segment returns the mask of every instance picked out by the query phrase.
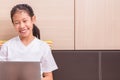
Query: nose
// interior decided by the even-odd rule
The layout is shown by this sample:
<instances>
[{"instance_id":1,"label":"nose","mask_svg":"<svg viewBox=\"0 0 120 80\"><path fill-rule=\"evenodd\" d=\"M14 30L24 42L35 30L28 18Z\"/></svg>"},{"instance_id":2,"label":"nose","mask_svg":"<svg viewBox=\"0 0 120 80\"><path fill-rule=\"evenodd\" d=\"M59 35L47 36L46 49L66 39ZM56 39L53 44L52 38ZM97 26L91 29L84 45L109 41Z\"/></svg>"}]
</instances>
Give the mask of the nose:
<instances>
[{"instance_id":1,"label":"nose","mask_svg":"<svg viewBox=\"0 0 120 80\"><path fill-rule=\"evenodd\" d=\"M23 22L20 23L20 28L24 28L25 26Z\"/></svg>"}]
</instances>

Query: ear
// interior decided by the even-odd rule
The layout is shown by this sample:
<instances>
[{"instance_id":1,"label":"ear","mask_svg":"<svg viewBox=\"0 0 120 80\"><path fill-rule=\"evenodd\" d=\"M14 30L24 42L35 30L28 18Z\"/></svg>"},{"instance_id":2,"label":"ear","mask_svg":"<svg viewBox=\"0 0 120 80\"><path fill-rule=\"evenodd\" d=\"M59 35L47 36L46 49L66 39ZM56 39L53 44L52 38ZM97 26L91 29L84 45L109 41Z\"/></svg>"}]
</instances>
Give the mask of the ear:
<instances>
[{"instance_id":1,"label":"ear","mask_svg":"<svg viewBox=\"0 0 120 80\"><path fill-rule=\"evenodd\" d=\"M35 24L36 20L36 16L33 16L32 19L33 24Z\"/></svg>"}]
</instances>

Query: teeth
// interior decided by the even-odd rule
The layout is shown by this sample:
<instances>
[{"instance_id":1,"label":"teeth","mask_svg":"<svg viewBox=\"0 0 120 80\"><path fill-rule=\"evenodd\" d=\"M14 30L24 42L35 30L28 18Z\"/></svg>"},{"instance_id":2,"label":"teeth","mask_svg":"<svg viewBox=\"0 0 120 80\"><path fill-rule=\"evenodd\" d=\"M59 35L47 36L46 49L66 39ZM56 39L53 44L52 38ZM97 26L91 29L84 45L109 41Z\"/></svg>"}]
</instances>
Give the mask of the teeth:
<instances>
[{"instance_id":1,"label":"teeth","mask_svg":"<svg viewBox=\"0 0 120 80\"><path fill-rule=\"evenodd\" d=\"M24 33L26 32L26 30L22 30L19 32Z\"/></svg>"}]
</instances>

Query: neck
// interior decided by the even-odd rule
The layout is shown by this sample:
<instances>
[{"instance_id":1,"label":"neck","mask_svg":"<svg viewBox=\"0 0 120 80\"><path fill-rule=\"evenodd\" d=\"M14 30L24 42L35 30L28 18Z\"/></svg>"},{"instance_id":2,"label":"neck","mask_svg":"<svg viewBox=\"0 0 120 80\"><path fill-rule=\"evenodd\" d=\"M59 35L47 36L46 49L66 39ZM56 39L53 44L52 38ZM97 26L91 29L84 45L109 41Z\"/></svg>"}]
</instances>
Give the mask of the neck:
<instances>
[{"instance_id":1,"label":"neck","mask_svg":"<svg viewBox=\"0 0 120 80\"><path fill-rule=\"evenodd\" d=\"M21 40L23 44L27 46L35 37L32 35L33 36L24 37L20 37L20 41Z\"/></svg>"}]
</instances>

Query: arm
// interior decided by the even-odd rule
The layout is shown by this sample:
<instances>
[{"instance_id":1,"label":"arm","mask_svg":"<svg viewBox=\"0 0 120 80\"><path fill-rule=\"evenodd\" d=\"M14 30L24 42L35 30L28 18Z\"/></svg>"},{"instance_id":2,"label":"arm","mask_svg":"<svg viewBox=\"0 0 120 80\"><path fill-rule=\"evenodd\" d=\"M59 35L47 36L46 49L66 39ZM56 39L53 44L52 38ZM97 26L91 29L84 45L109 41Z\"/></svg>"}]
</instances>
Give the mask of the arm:
<instances>
[{"instance_id":1,"label":"arm","mask_svg":"<svg viewBox=\"0 0 120 80\"><path fill-rule=\"evenodd\" d=\"M0 61L6 61L7 60L7 56L8 54L7 53L8 49L7 51L7 46L3 45L1 46L0 47Z\"/></svg>"},{"instance_id":2,"label":"arm","mask_svg":"<svg viewBox=\"0 0 120 80\"><path fill-rule=\"evenodd\" d=\"M42 56L41 63L41 71L43 72L42 77L43 75L43 79L41 80L53 80L53 76L52 71L57 70L55 69L59 69L58 68L55 61L53 56L51 52L51 50L49 46L45 46L47 47L43 49L46 49L44 51L44 55Z\"/></svg>"},{"instance_id":3,"label":"arm","mask_svg":"<svg viewBox=\"0 0 120 80\"><path fill-rule=\"evenodd\" d=\"M45 72L44 74L43 72L43 76L42 80L53 80L53 76L52 72Z\"/></svg>"}]
</instances>

